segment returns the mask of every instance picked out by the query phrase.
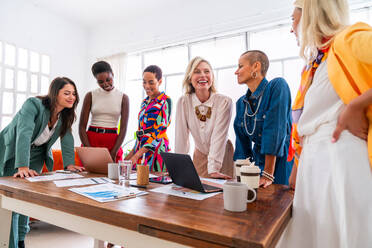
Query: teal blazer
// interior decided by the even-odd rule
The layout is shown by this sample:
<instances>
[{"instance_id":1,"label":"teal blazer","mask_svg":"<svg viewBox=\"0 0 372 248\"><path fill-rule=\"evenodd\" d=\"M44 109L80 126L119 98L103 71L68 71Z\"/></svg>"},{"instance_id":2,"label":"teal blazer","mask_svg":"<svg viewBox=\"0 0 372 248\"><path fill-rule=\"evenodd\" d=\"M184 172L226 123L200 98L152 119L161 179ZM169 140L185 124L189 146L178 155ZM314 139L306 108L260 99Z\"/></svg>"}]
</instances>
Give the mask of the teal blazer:
<instances>
[{"instance_id":1,"label":"teal blazer","mask_svg":"<svg viewBox=\"0 0 372 248\"><path fill-rule=\"evenodd\" d=\"M33 97L26 100L19 112L15 116L10 124L1 131L0 136L0 176L3 175L5 166L14 168L15 169L19 167L30 166L30 157L31 145L40 135L46 127L50 118L50 111L42 103L41 99ZM61 144L63 163L65 168L69 165L74 164L74 140L70 131L68 131L61 140ZM38 160L45 162L46 166L50 172L53 168L53 158L51 148L60 135L61 127L61 120L59 119L54 133L50 139L46 144L46 152L38 155L39 156Z\"/></svg>"}]
</instances>

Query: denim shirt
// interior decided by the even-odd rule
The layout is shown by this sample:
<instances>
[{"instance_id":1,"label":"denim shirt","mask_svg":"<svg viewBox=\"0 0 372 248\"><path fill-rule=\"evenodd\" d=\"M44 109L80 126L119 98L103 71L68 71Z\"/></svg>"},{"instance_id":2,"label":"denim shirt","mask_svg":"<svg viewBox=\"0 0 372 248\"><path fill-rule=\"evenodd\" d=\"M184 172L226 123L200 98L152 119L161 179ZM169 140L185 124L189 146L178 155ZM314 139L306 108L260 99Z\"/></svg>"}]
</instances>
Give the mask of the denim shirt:
<instances>
[{"instance_id":1,"label":"denim shirt","mask_svg":"<svg viewBox=\"0 0 372 248\"><path fill-rule=\"evenodd\" d=\"M292 167L292 161L287 163L288 150L290 142L291 124L292 126L291 113L291 97L289 88L287 82L282 78L276 78L269 82L264 78L253 93L248 89L247 93L240 98L236 104L236 116L234 122L234 128L236 136L236 145L234 155L234 160L249 158L263 170L265 165L265 155L276 155L275 171L274 173L275 179L273 183L288 184L288 180Z\"/></svg>"}]
</instances>

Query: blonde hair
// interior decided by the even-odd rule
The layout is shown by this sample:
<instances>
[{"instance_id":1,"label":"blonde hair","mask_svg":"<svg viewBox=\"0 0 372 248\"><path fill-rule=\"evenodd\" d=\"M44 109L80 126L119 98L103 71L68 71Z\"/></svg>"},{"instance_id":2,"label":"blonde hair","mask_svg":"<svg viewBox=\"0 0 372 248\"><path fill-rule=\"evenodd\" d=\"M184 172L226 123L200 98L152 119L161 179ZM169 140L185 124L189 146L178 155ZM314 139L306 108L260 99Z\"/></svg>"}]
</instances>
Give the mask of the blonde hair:
<instances>
[{"instance_id":1,"label":"blonde hair","mask_svg":"<svg viewBox=\"0 0 372 248\"><path fill-rule=\"evenodd\" d=\"M214 75L213 70L211 65L208 61L201 57L197 56L190 61L187 67L183 81L183 87L185 91L185 94L191 94L195 92L195 88L192 86L191 79L192 75L199 64L203 62L207 63L211 70L212 76L212 84L210 88L209 89L210 92L216 92L216 90L214 84Z\"/></svg>"},{"instance_id":2,"label":"blonde hair","mask_svg":"<svg viewBox=\"0 0 372 248\"><path fill-rule=\"evenodd\" d=\"M317 56L318 50L328 47L333 42L335 35L344 29L348 25L349 19L349 10L347 0L305 0L303 10L302 8L301 29L301 41L300 56L309 61L313 60Z\"/></svg>"},{"instance_id":3,"label":"blonde hair","mask_svg":"<svg viewBox=\"0 0 372 248\"><path fill-rule=\"evenodd\" d=\"M304 4L304 0L295 0L294 5L296 7L302 9Z\"/></svg>"}]
</instances>

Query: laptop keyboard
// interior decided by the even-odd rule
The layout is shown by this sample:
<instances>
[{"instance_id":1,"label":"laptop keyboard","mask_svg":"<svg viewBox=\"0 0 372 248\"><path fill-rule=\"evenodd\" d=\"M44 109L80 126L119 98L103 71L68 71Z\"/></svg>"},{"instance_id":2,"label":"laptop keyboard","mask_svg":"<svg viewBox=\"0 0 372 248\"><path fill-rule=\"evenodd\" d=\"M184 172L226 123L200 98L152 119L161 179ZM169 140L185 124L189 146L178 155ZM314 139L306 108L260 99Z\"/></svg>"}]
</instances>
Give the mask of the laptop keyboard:
<instances>
[{"instance_id":1,"label":"laptop keyboard","mask_svg":"<svg viewBox=\"0 0 372 248\"><path fill-rule=\"evenodd\" d=\"M220 188L206 184L202 184L202 185L205 191L206 190L211 190L222 189Z\"/></svg>"}]
</instances>

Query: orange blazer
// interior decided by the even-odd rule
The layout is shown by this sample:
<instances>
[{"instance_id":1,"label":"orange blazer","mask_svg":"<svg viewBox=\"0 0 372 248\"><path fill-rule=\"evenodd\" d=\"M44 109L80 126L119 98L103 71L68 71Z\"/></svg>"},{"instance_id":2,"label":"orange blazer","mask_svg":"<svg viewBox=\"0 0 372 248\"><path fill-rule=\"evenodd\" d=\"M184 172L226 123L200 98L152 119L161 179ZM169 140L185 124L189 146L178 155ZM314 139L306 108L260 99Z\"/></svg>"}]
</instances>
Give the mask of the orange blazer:
<instances>
[{"instance_id":1,"label":"orange blazer","mask_svg":"<svg viewBox=\"0 0 372 248\"><path fill-rule=\"evenodd\" d=\"M335 36L335 39L330 48L328 59L328 72L329 78L336 92L343 102L346 104L366 91L372 88L372 27L367 24L359 22L347 28ZM372 106L369 106L367 113L367 117L369 121L368 140L368 148L370 167L372 170Z\"/></svg>"}]
</instances>

